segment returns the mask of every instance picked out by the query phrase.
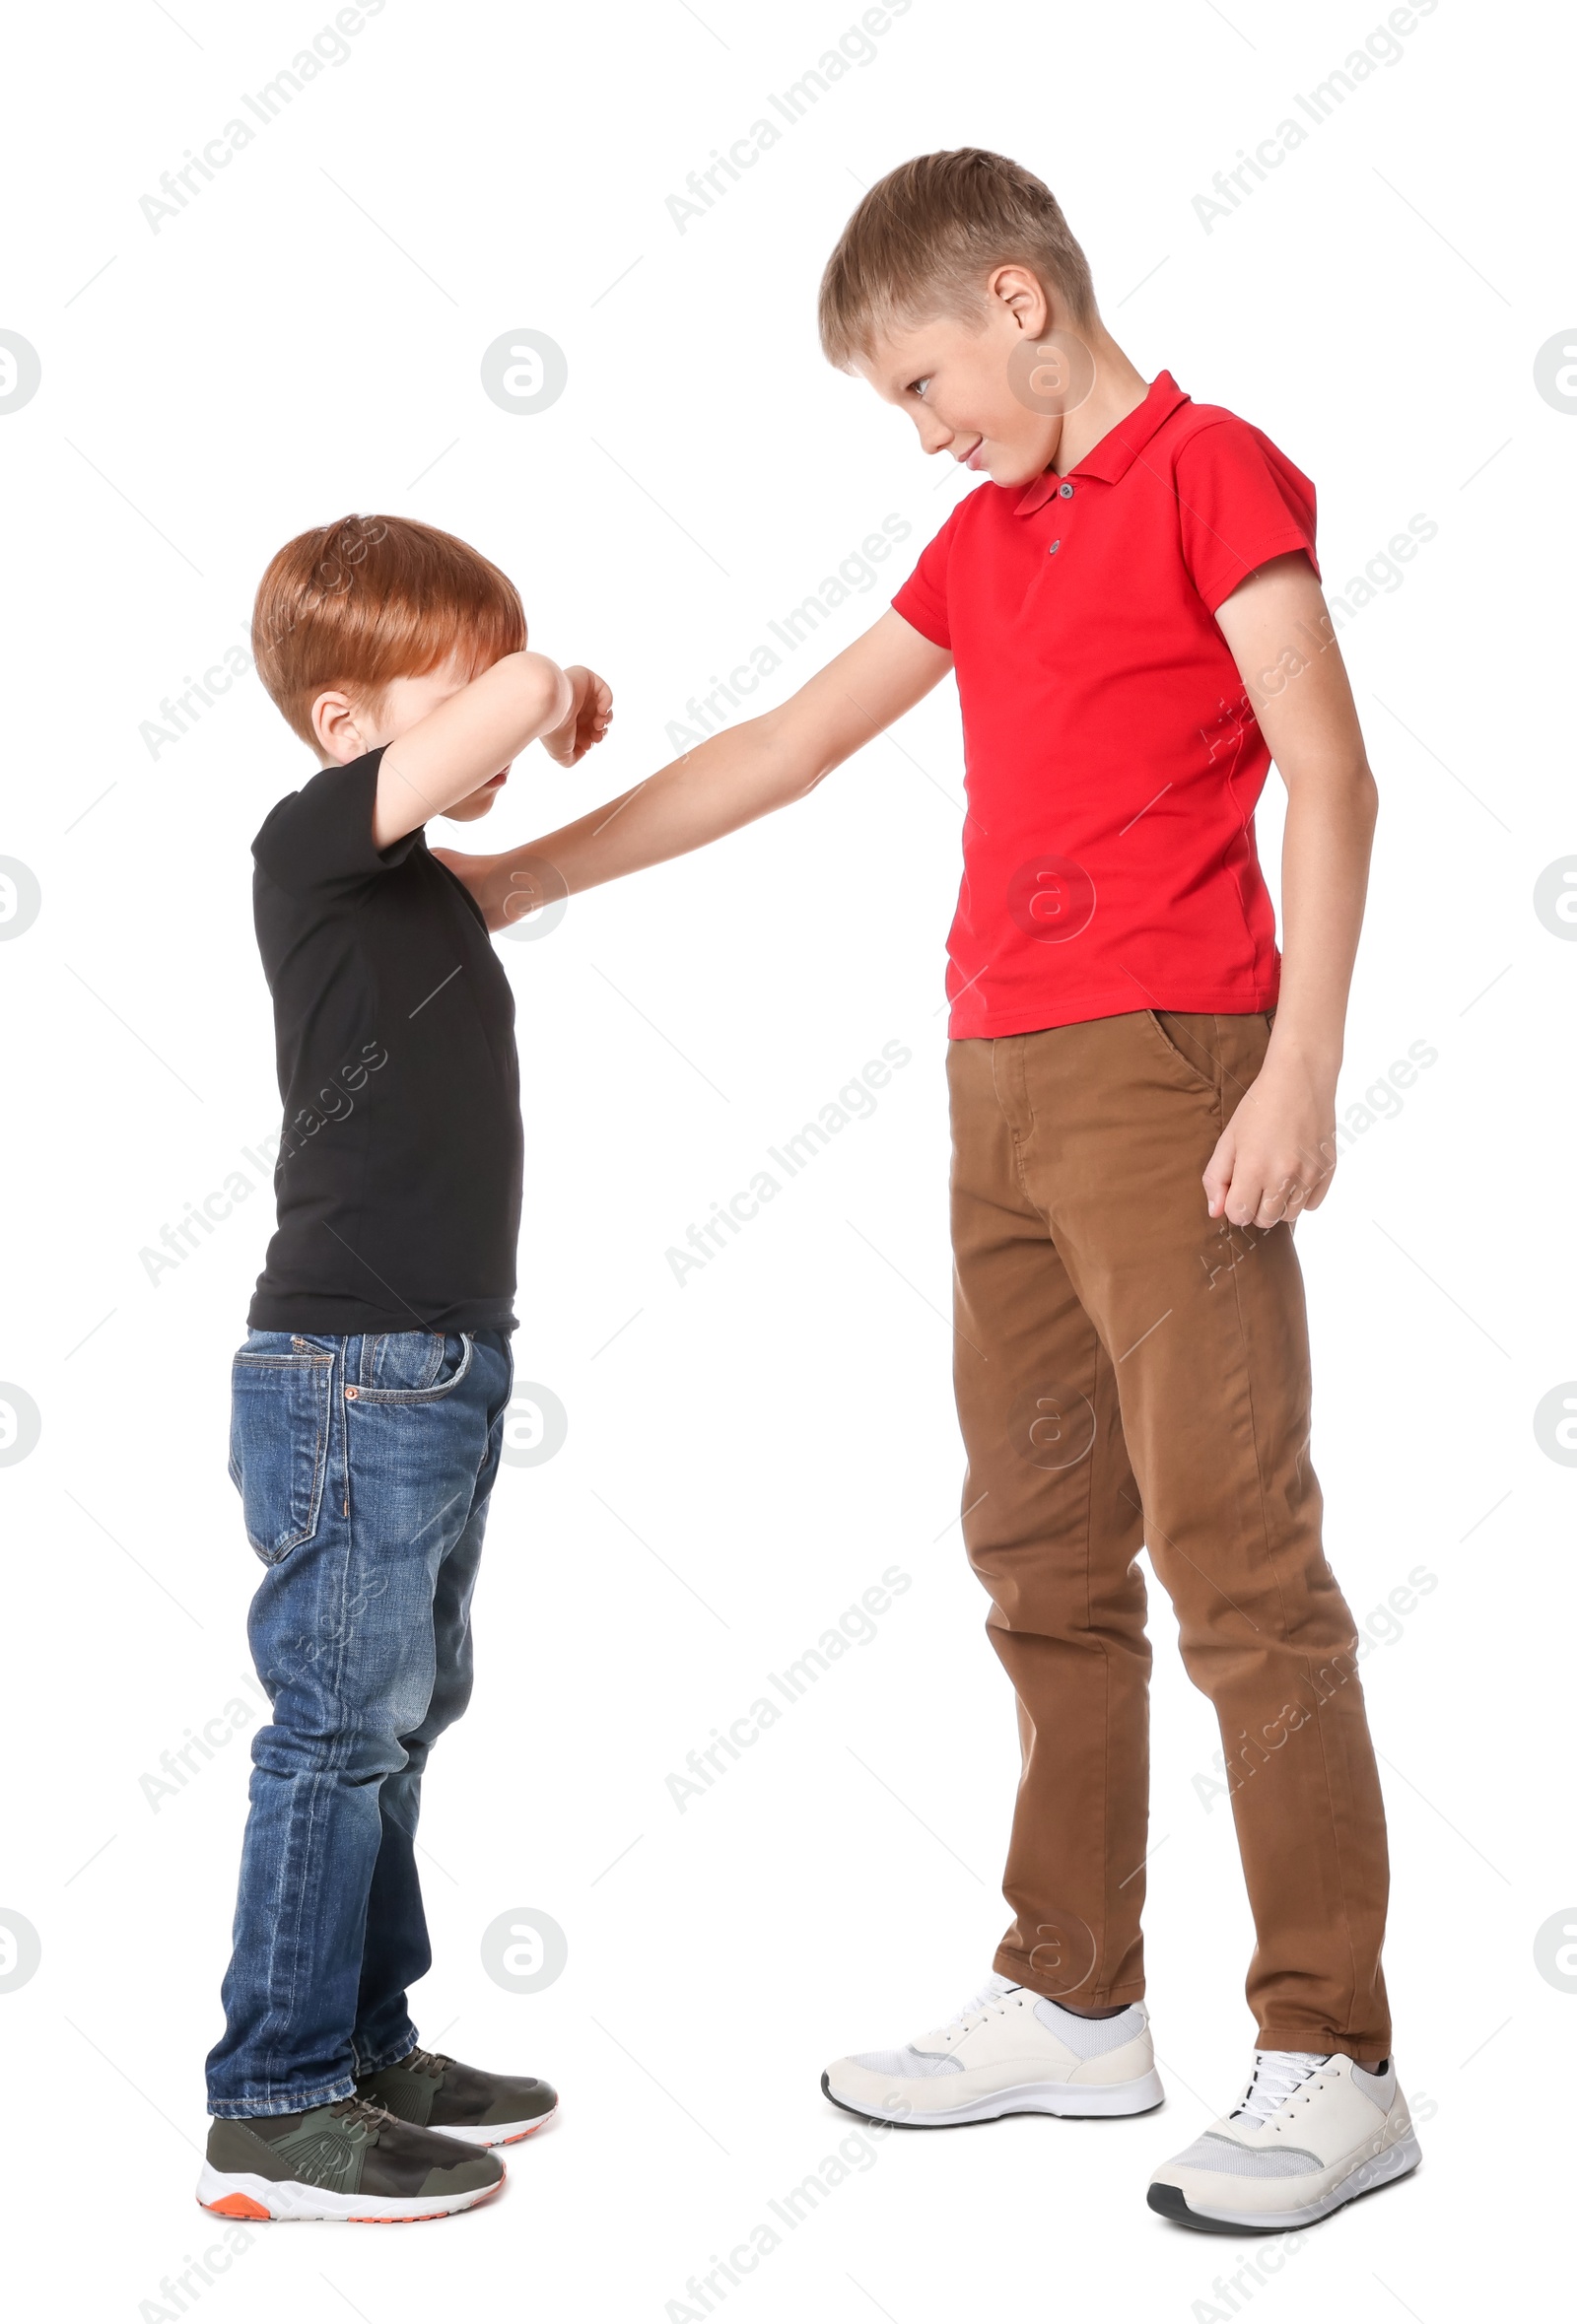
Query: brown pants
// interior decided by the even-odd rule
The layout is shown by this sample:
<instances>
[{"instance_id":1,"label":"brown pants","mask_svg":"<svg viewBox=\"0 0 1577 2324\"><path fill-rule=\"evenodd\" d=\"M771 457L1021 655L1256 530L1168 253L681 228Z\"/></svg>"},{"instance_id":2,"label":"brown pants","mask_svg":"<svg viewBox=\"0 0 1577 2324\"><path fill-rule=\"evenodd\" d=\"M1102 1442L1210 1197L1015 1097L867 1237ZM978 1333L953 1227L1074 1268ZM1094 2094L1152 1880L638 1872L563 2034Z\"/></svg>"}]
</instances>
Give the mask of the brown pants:
<instances>
[{"instance_id":1,"label":"brown pants","mask_svg":"<svg viewBox=\"0 0 1577 2324\"><path fill-rule=\"evenodd\" d=\"M1138 1012L1012 1037L953 1042L948 1057L954 1144L955 1387L968 1459L963 1531L972 1565L994 1602L987 1629L1018 1694L1022 1771L1003 1888L1015 1916L994 1965L1034 1990L1095 2008L1140 1997L1148 1790L1146 1592L1135 1557L1143 1545L1176 1609L1186 1670L1216 1709L1257 1941L1247 1986L1262 2047L1385 2056L1391 2040L1380 1954L1389 1881L1383 1810L1355 1661L1356 1629L1321 1547L1321 1496L1309 1460L1309 1369L1303 1290L1290 1226L1243 1230L1208 1218L1200 1179L1221 1129L1265 1060L1268 1018Z\"/></svg>"}]
</instances>

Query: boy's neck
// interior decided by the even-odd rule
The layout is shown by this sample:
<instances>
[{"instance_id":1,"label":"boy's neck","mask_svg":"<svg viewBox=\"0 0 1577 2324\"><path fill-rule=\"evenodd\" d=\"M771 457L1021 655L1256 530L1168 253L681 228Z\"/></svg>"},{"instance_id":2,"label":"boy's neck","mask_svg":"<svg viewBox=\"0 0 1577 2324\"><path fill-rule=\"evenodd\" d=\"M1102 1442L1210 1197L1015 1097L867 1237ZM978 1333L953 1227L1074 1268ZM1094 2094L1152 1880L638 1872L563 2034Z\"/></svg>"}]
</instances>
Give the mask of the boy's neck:
<instances>
[{"instance_id":1,"label":"boy's neck","mask_svg":"<svg viewBox=\"0 0 1577 2324\"><path fill-rule=\"evenodd\" d=\"M1066 475L1113 428L1145 400L1150 385L1102 326L1097 323L1082 333L1095 363L1095 383L1087 399L1065 417L1050 465L1060 475Z\"/></svg>"}]
</instances>

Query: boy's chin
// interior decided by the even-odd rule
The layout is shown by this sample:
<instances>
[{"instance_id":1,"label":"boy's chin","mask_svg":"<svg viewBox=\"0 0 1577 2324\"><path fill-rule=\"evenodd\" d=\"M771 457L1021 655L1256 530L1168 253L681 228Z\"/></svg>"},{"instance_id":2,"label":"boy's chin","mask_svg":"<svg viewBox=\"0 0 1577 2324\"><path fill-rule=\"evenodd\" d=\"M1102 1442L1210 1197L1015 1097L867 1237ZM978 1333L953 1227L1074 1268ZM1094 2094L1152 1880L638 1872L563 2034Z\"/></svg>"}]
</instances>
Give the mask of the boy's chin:
<instances>
[{"instance_id":1,"label":"boy's chin","mask_svg":"<svg viewBox=\"0 0 1577 2324\"><path fill-rule=\"evenodd\" d=\"M991 481L1005 489L1016 489L1030 484L1043 473L1051 455L1042 458L1036 450L1002 451L994 456L988 471Z\"/></svg>"}]
</instances>

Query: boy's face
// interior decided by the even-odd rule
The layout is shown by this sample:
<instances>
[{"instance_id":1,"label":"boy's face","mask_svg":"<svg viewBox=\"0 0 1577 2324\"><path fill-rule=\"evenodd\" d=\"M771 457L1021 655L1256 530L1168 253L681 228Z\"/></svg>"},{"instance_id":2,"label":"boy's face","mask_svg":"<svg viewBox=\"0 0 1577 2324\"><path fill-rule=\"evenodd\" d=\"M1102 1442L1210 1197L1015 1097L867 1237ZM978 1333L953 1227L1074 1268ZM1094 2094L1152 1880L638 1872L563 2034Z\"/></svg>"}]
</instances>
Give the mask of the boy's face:
<instances>
[{"instance_id":1,"label":"boy's face","mask_svg":"<svg viewBox=\"0 0 1577 2324\"><path fill-rule=\"evenodd\" d=\"M1018 265L994 268L986 285L978 323L944 315L883 333L855 368L882 397L910 413L926 452L948 451L958 462L1005 487L1028 483L1055 459L1066 413L1085 398L1093 381L1093 360L1079 335L1055 313L1035 275Z\"/></svg>"},{"instance_id":2,"label":"boy's face","mask_svg":"<svg viewBox=\"0 0 1577 2324\"><path fill-rule=\"evenodd\" d=\"M444 702L464 689L480 672L467 661L453 655L435 669L419 676L402 676L389 681L376 707L338 691L319 696L313 707L313 723L321 747L329 754L330 763L344 764L398 739ZM511 770L508 765L474 792L445 809L446 819L470 822L488 814Z\"/></svg>"}]
</instances>

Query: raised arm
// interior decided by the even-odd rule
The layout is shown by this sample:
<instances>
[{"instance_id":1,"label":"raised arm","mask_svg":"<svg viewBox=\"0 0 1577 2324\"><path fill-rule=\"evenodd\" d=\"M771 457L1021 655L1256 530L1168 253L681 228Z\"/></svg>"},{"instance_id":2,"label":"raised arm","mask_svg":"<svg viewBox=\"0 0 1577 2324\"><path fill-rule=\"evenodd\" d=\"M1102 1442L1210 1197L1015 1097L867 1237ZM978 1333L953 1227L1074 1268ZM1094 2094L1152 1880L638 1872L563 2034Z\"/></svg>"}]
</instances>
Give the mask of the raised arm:
<instances>
[{"instance_id":1,"label":"raised arm","mask_svg":"<svg viewBox=\"0 0 1577 2324\"><path fill-rule=\"evenodd\" d=\"M583 890L706 845L805 794L842 762L921 700L951 668L951 658L891 610L780 708L711 737L626 793L527 847L489 858L446 857L464 877L494 929L556 896Z\"/></svg>"},{"instance_id":2,"label":"raised arm","mask_svg":"<svg viewBox=\"0 0 1577 2324\"><path fill-rule=\"evenodd\" d=\"M543 654L523 650L506 655L388 743L379 766L374 817L375 844L382 850L476 791L531 741L562 728L576 705L576 688L563 670Z\"/></svg>"}]
</instances>

